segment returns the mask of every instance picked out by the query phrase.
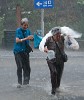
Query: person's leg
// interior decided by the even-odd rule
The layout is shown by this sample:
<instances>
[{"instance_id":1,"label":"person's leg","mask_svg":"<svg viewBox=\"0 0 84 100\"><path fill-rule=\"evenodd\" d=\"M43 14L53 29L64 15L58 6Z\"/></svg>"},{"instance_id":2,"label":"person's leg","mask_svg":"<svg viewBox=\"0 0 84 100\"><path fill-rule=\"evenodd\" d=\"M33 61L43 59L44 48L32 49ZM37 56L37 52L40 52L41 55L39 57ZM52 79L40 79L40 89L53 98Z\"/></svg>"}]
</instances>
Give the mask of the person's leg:
<instances>
[{"instance_id":1,"label":"person's leg","mask_svg":"<svg viewBox=\"0 0 84 100\"><path fill-rule=\"evenodd\" d=\"M29 84L30 76L31 69L30 66L29 55L26 55L25 53L25 57L23 61L23 78L24 76L23 83L24 85Z\"/></svg>"},{"instance_id":2,"label":"person's leg","mask_svg":"<svg viewBox=\"0 0 84 100\"><path fill-rule=\"evenodd\" d=\"M48 61L47 62L50 70L51 80L52 89L51 93L54 94L55 94L57 85L57 73L56 68L54 64L55 63L52 63Z\"/></svg>"},{"instance_id":3,"label":"person's leg","mask_svg":"<svg viewBox=\"0 0 84 100\"><path fill-rule=\"evenodd\" d=\"M57 86L59 89L60 85L61 79L63 72L64 67L64 63L59 64L56 68L57 72Z\"/></svg>"},{"instance_id":4,"label":"person's leg","mask_svg":"<svg viewBox=\"0 0 84 100\"><path fill-rule=\"evenodd\" d=\"M21 63L22 58L21 58L20 54L15 54L15 59L17 67L17 71L18 83L22 85L22 61Z\"/></svg>"}]
</instances>

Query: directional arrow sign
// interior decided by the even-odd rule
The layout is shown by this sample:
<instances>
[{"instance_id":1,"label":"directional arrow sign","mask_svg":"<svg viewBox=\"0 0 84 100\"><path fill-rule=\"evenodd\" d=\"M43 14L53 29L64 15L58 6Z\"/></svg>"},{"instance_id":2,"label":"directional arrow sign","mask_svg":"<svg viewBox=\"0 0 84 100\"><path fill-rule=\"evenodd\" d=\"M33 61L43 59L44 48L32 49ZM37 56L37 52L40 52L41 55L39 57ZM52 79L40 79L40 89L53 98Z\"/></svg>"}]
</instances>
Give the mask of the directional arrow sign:
<instances>
[{"instance_id":1,"label":"directional arrow sign","mask_svg":"<svg viewBox=\"0 0 84 100\"><path fill-rule=\"evenodd\" d=\"M37 2L36 4L38 7L42 5L42 3L41 2Z\"/></svg>"},{"instance_id":2,"label":"directional arrow sign","mask_svg":"<svg viewBox=\"0 0 84 100\"><path fill-rule=\"evenodd\" d=\"M34 7L37 8L53 8L54 6L54 0L34 0Z\"/></svg>"}]
</instances>

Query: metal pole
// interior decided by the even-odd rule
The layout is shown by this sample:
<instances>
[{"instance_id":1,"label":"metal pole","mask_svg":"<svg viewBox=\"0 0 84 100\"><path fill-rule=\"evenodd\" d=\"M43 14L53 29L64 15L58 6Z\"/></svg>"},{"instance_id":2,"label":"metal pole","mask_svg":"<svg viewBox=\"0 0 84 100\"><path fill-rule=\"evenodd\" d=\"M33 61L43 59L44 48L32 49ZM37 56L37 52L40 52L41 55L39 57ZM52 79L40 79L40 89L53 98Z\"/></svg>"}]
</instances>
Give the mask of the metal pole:
<instances>
[{"instance_id":1,"label":"metal pole","mask_svg":"<svg viewBox=\"0 0 84 100\"><path fill-rule=\"evenodd\" d=\"M42 36L44 36L44 9L41 9L41 26Z\"/></svg>"}]
</instances>

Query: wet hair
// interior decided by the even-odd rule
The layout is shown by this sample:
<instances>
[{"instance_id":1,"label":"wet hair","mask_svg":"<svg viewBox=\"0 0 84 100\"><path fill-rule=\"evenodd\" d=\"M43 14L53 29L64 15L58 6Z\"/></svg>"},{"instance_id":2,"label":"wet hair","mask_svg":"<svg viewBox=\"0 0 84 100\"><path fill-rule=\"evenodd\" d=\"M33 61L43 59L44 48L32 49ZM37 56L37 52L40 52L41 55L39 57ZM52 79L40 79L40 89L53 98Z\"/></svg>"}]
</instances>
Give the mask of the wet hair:
<instances>
[{"instance_id":1,"label":"wet hair","mask_svg":"<svg viewBox=\"0 0 84 100\"><path fill-rule=\"evenodd\" d=\"M21 26L22 25L27 22L28 22L28 19L26 18L22 18L21 22Z\"/></svg>"},{"instance_id":2,"label":"wet hair","mask_svg":"<svg viewBox=\"0 0 84 100\"><path fill-rule=\"evenodd\" d=\"M61 33L61 28L59 27L55 27L51 29L51 31L52 35L56 35L58 33L62 34Z\"/></svg>"}]
</instances>

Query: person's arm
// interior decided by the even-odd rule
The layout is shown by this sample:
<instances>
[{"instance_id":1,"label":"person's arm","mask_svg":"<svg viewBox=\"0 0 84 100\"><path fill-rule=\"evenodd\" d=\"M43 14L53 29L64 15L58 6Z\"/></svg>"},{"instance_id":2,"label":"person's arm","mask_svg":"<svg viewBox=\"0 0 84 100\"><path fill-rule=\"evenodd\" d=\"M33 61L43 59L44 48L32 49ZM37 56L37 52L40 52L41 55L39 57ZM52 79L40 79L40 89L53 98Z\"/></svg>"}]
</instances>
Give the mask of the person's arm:
<instances>
[{"instance_id":1,"label":"person's arm","mask_svg":"<svg viewBox=\"0 0 84 100\"><path fill-rule=\"evenodd\" d=\"M32 36L30 31L27 31L27 33L28 33L26 37L21 39L19 35L19 30L17 28L16 33L16 43L18 43L22 42L26 40L32 40L33 38L33 34Z\"/></svg>"},{"instance_id":2,"label":"person's arm","mask_svg":"<svg viewBox=\"0 0 84 100\"><path fill-rule=\"evenodd\" d=\"M33 36L31 35L25 38L21 39L20 40L17 36L16 39L16 43L22 42L26 40L30 40L33 39Z\"/></svg>"},{"instance_id":3,"label":"person's arm","mask_svg":"<svg viewBox=\"0 0 84 100\"><path fill-rule=\"evenodd\" d=\"M44 46L44 52L47 53L48 51L47 45L45 48Z\"/></svg>"},{"instance_id":4,"label":"person's arm","mask_svg":"<svg viewBox=\"0 0 84 100\"><path fill-rule=\"evenodd\" d=\"M27 37L26 35L27 40L33 40L34 38L34 37L31 33L31 32L28 28L27 33ZM24 40L23 39L23 41L24 41Z\"/></svg>"},{"instance_id":5,"label":"person's arm","mask_svg":"<svg viewBox=\"0 0 84 100\"><path fill-rule=\"evenodd\" d=\"M49 38L47 38L44 46L44 52L48 53L48 48L47 47L49 43Z\"/></svg>"},{"instance_id":6,"label":"person's arm","mask_svg":"<svg viewBox=\"0 0 84 100\"><path fill-rule=\"evenodd\" d=\"M43 38L41 42L40 43L39 47L40 51L46 52L47 54L48 50L47 46L48 42L48 39Z\"/></svg>"},{"instance_id":7,"label":"person's arm","mask_svg":"<svg viewBox=\"0 0 84 100\"><path fill-rule=\"evenodd\" d=\"M44 46L46 42L46 39L51 36L52 36L51 32L48 33L43 37L41 43L40 41L39 50L43 52L44 52Z\"/></svg>"}]
</instances>

